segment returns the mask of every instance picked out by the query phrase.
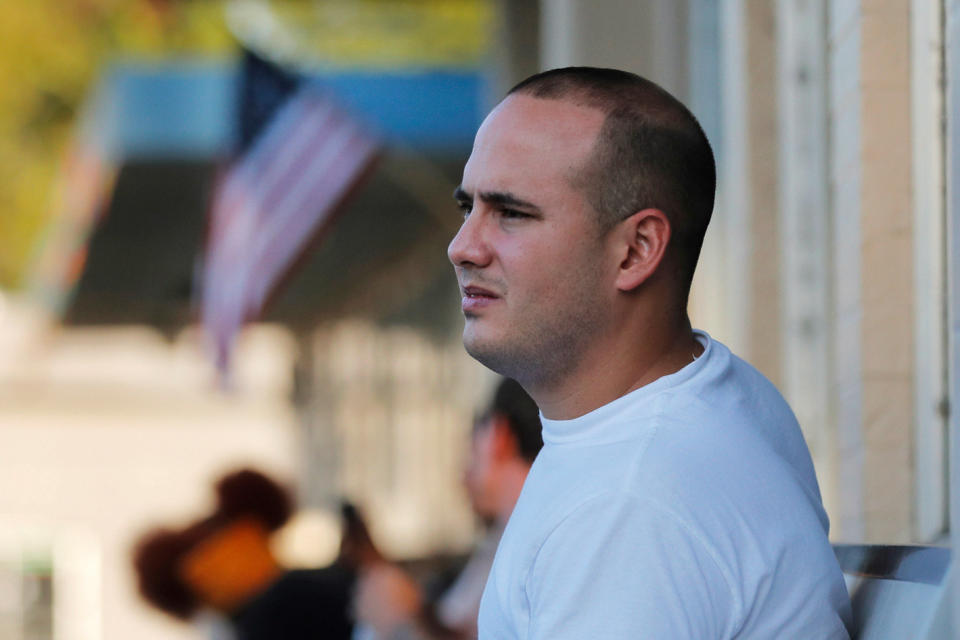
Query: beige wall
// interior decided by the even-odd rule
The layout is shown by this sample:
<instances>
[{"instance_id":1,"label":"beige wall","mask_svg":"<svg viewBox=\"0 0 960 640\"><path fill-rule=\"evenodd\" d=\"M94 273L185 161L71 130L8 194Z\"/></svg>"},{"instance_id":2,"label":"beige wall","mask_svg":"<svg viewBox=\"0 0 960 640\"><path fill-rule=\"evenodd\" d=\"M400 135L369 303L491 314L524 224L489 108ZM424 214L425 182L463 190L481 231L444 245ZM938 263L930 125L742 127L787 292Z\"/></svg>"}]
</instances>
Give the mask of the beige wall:
<instances>
[{"instance_id":1,"label":"beige wall","mask_svg":"<svg viewBox=\"0 0 960 640\"><path fill-rule=\"evenodd\" d=\"M603 0L599 2L586 2L582 0L541 0L540 7L540 62L543 69L575 65L608 66L622 68L645 76L683 99L688 96L688 79L685 35L687 2L683 0L648 0L642 3L631 0Z\"/></svg>"},{"instance_id":2,"label":"beige wall","mask_svg":"<svg viewBox=\"0 0 960 640\"><path fill-rule=\"evenodd\" d=\"M862 342L864 481L863 503L866 540L881 542L913 540L914 471L913 450L913 359L914 337L913 314L914 297L911 189L910 52L910 13L908 0L863 4L861 11L860 100L862 110L860 162L862 175L860 208L862 280L861 338Z\"/></svg>"}]
</instances>

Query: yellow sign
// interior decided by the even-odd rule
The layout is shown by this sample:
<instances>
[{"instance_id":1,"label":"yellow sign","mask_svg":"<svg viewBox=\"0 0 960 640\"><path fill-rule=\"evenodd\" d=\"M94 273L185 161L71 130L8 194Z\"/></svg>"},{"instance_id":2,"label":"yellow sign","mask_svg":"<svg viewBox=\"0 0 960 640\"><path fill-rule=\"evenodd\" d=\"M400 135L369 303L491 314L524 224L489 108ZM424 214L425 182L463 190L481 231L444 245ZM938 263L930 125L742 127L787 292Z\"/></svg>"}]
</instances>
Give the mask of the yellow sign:
<instances>
[{"instance_id":1,"label":"yellow sign","mask_svg":"<svg viewBox=\"0 0 960 640\"><path fill-rule=\"evenodd\" d=\"M228 19L234 32L250 44L277 58L291 63L321 66L371 68L448 67L476 67L481 63L491 41L495 10L490 0L319 0L312 2L297 0L262 2L240 0L228 6Z\"/></svg>"}]
</instances>

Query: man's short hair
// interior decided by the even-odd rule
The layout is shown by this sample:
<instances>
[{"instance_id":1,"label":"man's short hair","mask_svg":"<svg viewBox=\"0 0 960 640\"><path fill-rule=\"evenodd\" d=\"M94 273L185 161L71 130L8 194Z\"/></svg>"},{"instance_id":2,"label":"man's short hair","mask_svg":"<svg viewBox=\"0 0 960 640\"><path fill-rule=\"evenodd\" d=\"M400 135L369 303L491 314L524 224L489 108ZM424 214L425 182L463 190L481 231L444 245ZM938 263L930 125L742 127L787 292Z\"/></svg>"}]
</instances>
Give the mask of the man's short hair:
<instances>
[{"instance_id":1,"label":"man's short hair","mask_svg":"<svg viewBox=\"0 0 960 640\"><path fill-rule=\"evenodd\" d=\"M532 462L543 446L542 431L538 407L518 382L512 379L503 378L495 390L489 407L478 421L482 423L495 416L501 416L505 418L509 429L517 444L519 454L528 461Z\"/></svg>"},{"instance_id":2,"label":"man's short hair","mask_svg":"<svg viewBox=\"0 0 960 640\"><path fill-rule=\"evenodd\" d=\"M589 161L571 177L573 185L584 190L588 201L597 213L601 231L605 232L620 221L641 210L652 208L662 210L671 224L671 247L677 255L684 295L689 287L713 207L716 184L716 167L711 147L697 120L685 106L661 87L643 77L620 70L585 67L569 67L545 71L522 81L508 92L544 99L560 100L600 110L607 115Z\"/></svg>"}]
</instances>

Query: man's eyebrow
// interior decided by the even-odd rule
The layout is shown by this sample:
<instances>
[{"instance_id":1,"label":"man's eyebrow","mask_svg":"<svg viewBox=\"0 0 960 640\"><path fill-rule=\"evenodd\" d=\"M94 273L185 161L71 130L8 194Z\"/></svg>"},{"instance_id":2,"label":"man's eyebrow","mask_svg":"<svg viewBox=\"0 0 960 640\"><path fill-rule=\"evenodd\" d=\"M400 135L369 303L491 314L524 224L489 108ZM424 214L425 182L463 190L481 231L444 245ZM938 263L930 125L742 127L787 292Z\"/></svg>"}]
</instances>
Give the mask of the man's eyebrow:
<instances>
[{"instance_id":1,"label":"man's eyebrow","mask_svg":"<svg viewBox=\"0 0 960 640\"><path fill-rule=\"evenodd\" d=\"M478 195L479 199L488 204L521 208L539 212L540 208L535 204L520 198L508 192L480 192ZM453 197L460 202L472 202L474 197L461 187L457 187L454 192Z\"/></svg>"}]
</instances>

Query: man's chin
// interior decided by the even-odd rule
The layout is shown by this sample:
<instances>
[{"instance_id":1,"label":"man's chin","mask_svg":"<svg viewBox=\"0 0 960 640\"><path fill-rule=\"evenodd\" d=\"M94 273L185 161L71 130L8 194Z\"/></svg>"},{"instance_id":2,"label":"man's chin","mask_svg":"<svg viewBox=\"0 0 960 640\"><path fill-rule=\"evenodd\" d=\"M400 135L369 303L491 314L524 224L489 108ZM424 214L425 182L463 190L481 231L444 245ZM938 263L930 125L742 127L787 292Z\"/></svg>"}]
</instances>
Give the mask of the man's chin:
<instances>
[{"instance_id":1,"label":"man's chin","mask_svg":"<svg viewBox=\"0 0 960 640\"><path fill-rule=\"evenodd\" d=\"M479 335L478 329L468 318L463 332L462 339L464 347L468 354L482 363L485 355L490 349L489 340L485 339Z\"/></svg>"},{"instance_id":2,"label":"man's chin","mask_svg":"<svg viewBox=\"0 0 960 640\"><path fill-rule=\"evenodd\" d=\"M478 335L468 327L464 329L463 342L465 349L470 356L489 369L497 373L510 377L514 368L511 356L514 352L500 343L490 339L485 339Z\"/></svg>"},{"instance_id":3,"label":"man's chin","mask_svg":"<svg viewBox=\"0 0 960 640\"><path fill-rule=\"evenodd\" d=\"M468 354L479 361L486 350L483 346L484 341L477 336L475 330L471 327L469 319L466 326L465 326L462 337L464 347Z\"/></svg>"}]
</instances>

